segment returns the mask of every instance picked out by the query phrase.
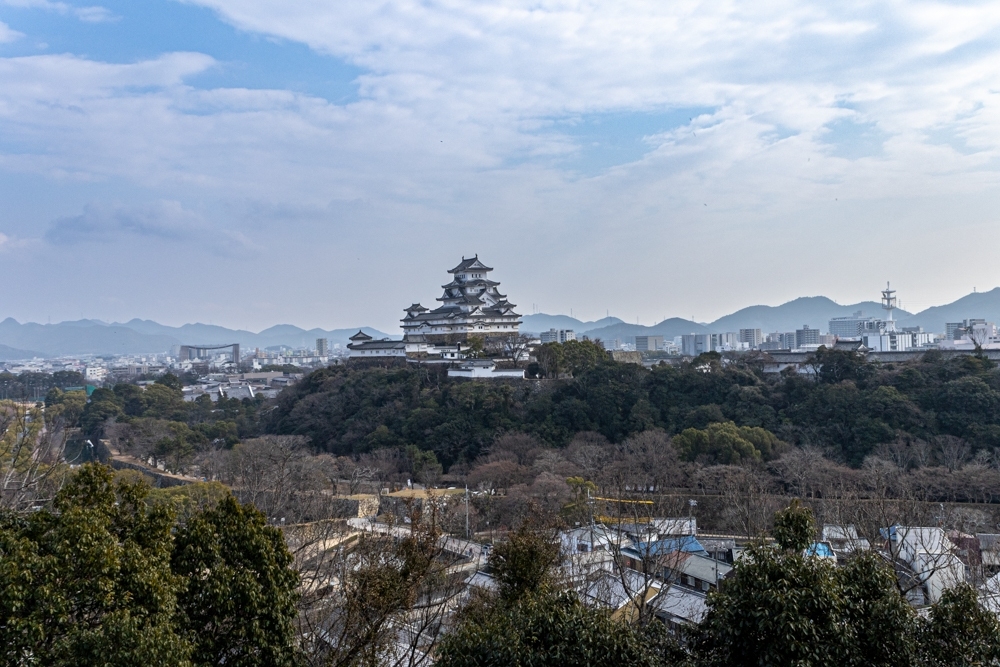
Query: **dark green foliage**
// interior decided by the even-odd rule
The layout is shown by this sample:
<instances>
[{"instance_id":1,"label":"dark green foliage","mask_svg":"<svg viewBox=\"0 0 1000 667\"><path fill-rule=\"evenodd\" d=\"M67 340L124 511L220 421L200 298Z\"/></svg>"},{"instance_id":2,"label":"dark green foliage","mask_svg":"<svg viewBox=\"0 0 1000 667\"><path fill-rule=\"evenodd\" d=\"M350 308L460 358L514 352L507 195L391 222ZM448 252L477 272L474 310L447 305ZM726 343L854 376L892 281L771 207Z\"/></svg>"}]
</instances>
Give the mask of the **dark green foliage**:
<instances>
[{"instance_id":1,"label":"dark green foliage","mask_svg":"<svg viewBox=\"0 0 1000 667\"><path fill-rule=\"evenodd\" d=\"M2 371L0 375L0 399L29 400L41 400L53 387L64 391L70 387L83 387L87 384L82 374L75 371L57 371L51 374L31 372L25 372L18 375L13 374L8 371Z\"/></svg>"},{"instance_id":2,"label":"dark green foliage","mask_svg":"<svg viewBox=\"0 0 1000 667\"><path fill-rule=\"evenodd\" d=\"M86 391L81 390L63 391L57 387L53 387L45 396L45 416L46 424L70 428L78 425L87 401Z\"/></svg>"},{"instance_id":3,"label":"dark green foliage","mask_svg":"<svg viewBox=\"0 0 1000 667\"><path fill-rule=\"evenodd\" d=\"M965 584L947 591L930 610L928 621L921 620L899 591L894 570L882 556L874 552L861 552L839 568L826 559L803 555L814 530L811 515L796 503L775 517L775 534L779 549L758 542L747 551L719 592L709 595L709 613L696 632L695 665L709 667L778 665L876 667L949 665L964 666L997 664L1000 659L1000 626L995 615L980 606L975 590Z\"/></svg>"},{"instance_id":4,"label":"dark green foliage","mask_svg":"<svg viewBox=\"0 0 1000 667\"><path fill-rule=\"evenodd\" d=\"M57 495L51 508L20 515L0 515L0 660L1 664L136 667L159 666L292 665L295 573L289 569L290 557L279 532L266 526L257 511L240 506L227 494L215 510L197 511L179 532L169 503L148 502L149 487L131 475L116 480L109 468L86 464Z\"/></svg>"},{"instance_id":5,"label":"dark green foliage","mask_svg":"<svg viewBox=\"0 0 1000 667\"><path fill-rule=\"evenodd\" d=\"M949 358L930 352L921 361L883 366L848 352L821 349L806 367L816 371L815 378L794 374L764 376L763 364L750 355L732 360L705 354L688 364L657 366L651 369L612 361L591 345L543 345L538 370L549 378L541 382L478 382L448 378L444 368L407 366L380 368L345 365L313 372L281 395L264 428L272 433L306 435L317 449L346 456L382 447L412 447L432 452L446 471L453 463L473 461L502 432L519 431L533 434L550 446L563 446L581 431L596 431L614 443L653 427L675 435L695 430L675 439L688 458L714 464L775 459L784 445L820 445L843 462L857 467L882 444L903 440L934 441L935 436L948 435L966 439L973 449L1000 447L1000 372L987 360L969 356Z\"/></svg>"},{"instance_id":6,"label":"dark green foliage","mask_svg":"<svg viewBox=\"0 0 1000 667\"><path fill-rule=\"evenodd\" d=\"M914 611L899 592L894 571L882 557L872 552L864 552L854 557L846 566L837 570L838 581L844 598L843 619L852 649L842 664L869 667L888 667L913 664L918 650L919 630L918 619Z\"/></svg>"},{"instance_id":7,"label":"dark green foliage","mask_svg":"<svg viewBox=\"0 0 1000 667\"><path fill-rule=\"evenodd\" d=\"M292 560L279 530L266 525L265 517L254 507L240 504L231 496L227 496L214 508L197 515L177 532L172 564L174 571L187 580L187 586L179 596L181 625L194 646L193 659L196 664L248 667L259 665L281 666L295 664L293 647L297 575L290 567Z\"/></svg>"},{"instance_id":8,"label":"dark green foliage","mask_svg":"<svg viewBox=\"0 0 1000 667\"><path fill-rule=\"evenodd\" d=\"M976 665L994 665L1000 662L1000 626L996 616L979 605L975 590L967 585L962 585L945 592L938 603L932 607L929 622L923 632L924 664L945 667L964 667Z\"/></svg>"},{"instance_id":9,"label":"dark green foliage","mask_svg":"<svg viewBox=\"0 0 1000 667\"><path fill-rule=\"evenodd\" d=\"M801 552L807 549L812 542L815 534L815 522L811 510L802 506L797 499L787 508L775 514L773 534L778 546L787 551L796 552Z\"/></svg>"},{"instance_id":10,"label":"dark green foliage","mask_svg":"<svg viewBox=\"0 0 1000 667\"><path fill-rule=\"evenodd\" d=\"M53 511L38 511L25 518L6 516L0 525L0 643L4 664L25 664L58 665L106 665L143 667L147 665L186 665L190 650L176 623L176 600L185 582L170 571L172 515L163 507L147 508L144 501L147 488L141 484L114 484L110 469L86 465L56 497Z\"/></svg>"},{"instance_id":11,"label":"dark green foliage","mask_svg":"<svg viewBox=\"0 0 1000 667\"><path fill-rule=\"evenodd\" d=\"M842 620L845 606L844 597L836 582L834 565L827 561L805 556L800 552L785 552L760 543L749 550L736 565L733 576L720 591L709 596L710 610L700 629L697 645L700 661L707 666L834 665L839 665L849 646L849 638Z\"/></svg>"},{"instance_id":12,"label":"dark green foliage","mask_svg":"<svg viewBox=\"0 0 1000 667\"><path fill-rule=\"evenodd\" d=\"M627 665L631 667L651 667L664 664L656 642L650 640L642 630L613 620L606 612L587 608L571 592L551 595L533 594L508 604L497 604L488 611L467 620L443 641L436 664L441 667L562 667L569 665Z\"/></svg>"},{"instance_id":13,"label":"dark green foliage","mask_svg":"<svg viewBox=\"0 0 1000 667\"><path fill-rule=\"evenodd\" d=\"M540 532L533 529L525 522L504 541L496 545L490 554L489 561L491 572L498 585L498 593L501 599L509 601L516 600L530 593L550 591L552 582L551 573L559 558L559 545Z\"/></svg>"},{"instance_id":14,"label":"dark green foliage","mask_svg":"<svg viewBox=\"0 0 1000 667\"><path fill-rule=\"evenodd\" d=\"M490 557L491 570L498 583L497 594L481 593L460 613L458 626L444 640L439 650L437 664L441 667L534 667L619 664L639 667L670 666L684 654L659 624L643 628L613 619L608 611L588 608L571 592L559 592L553 585L553 568L559 560L559 548L541 532L525 524L495 548Z\"/></svg>"},{"instance_id":15,"label":"dark green foliage","mask_svg":"<svg viewBox=\"0 0 1000 667\"><path fill-rule=\"evenodd\" d=\"M709 423L706 429L688 428L673 438L673 442L680 455L687 460L718 464L735 464L757 462L776 458L781 449L781 444L775 435L763 428L748 426L738 427L734 422Z\"/></svg>"}]
</instances>

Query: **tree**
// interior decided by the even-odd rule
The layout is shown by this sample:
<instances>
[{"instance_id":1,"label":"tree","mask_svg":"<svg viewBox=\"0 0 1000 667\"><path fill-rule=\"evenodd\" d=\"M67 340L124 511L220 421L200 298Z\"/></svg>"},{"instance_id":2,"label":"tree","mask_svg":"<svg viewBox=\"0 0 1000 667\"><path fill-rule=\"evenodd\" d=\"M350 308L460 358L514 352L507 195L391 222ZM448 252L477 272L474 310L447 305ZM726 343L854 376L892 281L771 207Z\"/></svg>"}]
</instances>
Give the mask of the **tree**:
<instances>
[{"instance_id":1,"label":"tree","mask_svg":"<svg viewBox=\"0 0 1000 667\"><path fill-rule=\"evenodd\" d=\"M541 370L546 377L555 378L563 371L564 359L563 347L558 343L546 343L535 348L534 355Z\"/></svg>"},{"instance_id":2,"label":"tree","mask_svg":"<svg viewBox=\"0 0 1000 667\"><path fill-rule=\"evenodd\" d=\"M844 600L843 614L844 624L849 632L850 650L845 656L843 664L860 667L889 667L912 664L917 656L919 632L917 615L896 586L896 575L885 559L872 551L861 551L845 567L837 569L837 583L841 588Z\"/></svg>"},{"instance_id":3,"label":"tree","mask_svg":"<svg viewBox=\"0 0 1000 667\"><path fill-rule=\"evenodd\" d=\"M817 376L820 382L835 384L847 380L853 381L859 384L868 380L873 374L873 368L865 360L863 356L853 351L831 349L821 346L810 358L807 363L818 369Z\"/></svg>"},{"instance_id":4,"label":"tree","mask_svg":"<svg viewBox=\"0 0 1000 667\"><path fill-rule=\"evenodd\" d=\"M48 493L58 488L57 480L65 470L62 459L65 432L55 424L46 430L42 412L38 407L16 401L0 401L0 507L22 509L25 504L42 497L49 498Z\"/></svg>"},{"instance_id":5,"label":"tree","mask_svg":"<svg viewBox=\"0 0 1000 667\"><path fill-rule=\"evenodd\" d=\"M552 588L553 580L553 569L559 558L559 546L540 531L536 530L526 521L505 540L496 545L490 554L489 563L491 571L497 583L500 599L508 601L517 600L532 592L544 593Z\"/></svg>"},{"instance_id":6,"label":"tree","mask_svg":"<svg viewBox=\"0 0 1000 667\"><path fill-rule=\"evenodd\" d=\"M810 511L796 501L775 516L774 535L778 549L759 542L751 547L746 558L737 563L733 579L709 599L710 611L699 631L699 650L706 665L820 665L824 664L879 665L909 664L914 654L915 614L896 589L893 571L874 554L864 554L837 571L827 560L805 554L816 528Z\"/></svg>"},{"instance_id":7,"label":"tree","mask_svg":"<svg viewBox=\"0 0 1000 667\"><path fill-rule=\"evenodd\" d=\"M175 573L187 579L187 586L178 598L181 627L193 645L194 664L233 667L249 667L258 665L289 666L295 664L294 637L298 576L290 567L292 560L280 531L267 525L264 515L253 506L240 504L229 495L211 509L197 515L177 531L171 564Z\"/></svg>"},{"instance_id":8,"label":"tree","mask_svg":"<svg viewBox=\"0 0 1000 667\"><path fill-rule=\"evenodd\" d=\"M428 655L433 653L451 611L465 589L465 578L449 572L454 560L445 556L437 520L439 503L429 498L419 507L412 503L408 505L410 523L408 529L392 525L372 524L352 541L332 523L312 524L309 531L297 530L293 533L297 542L296 557L302 568L305 593L299 622L306 664L327 667L400 667L426 664ZM327 547L331 543L339 545L333 549Z\"/></svg>"},{"instance_id":9,"label":"tree","mask_svg":"<svg viewBox=\"0 0 1000 667\"><path fill-rule=\"evenodd\" d=\"M502 352L503 356L516 365L520 364L527 359L528 353L534 339L533 337L527 334L511 334L502 338L503 343Z\"/></svg>"},{"instance_id":10,"label":"tree","mask_svg":"<svg viewBox=\"0 0 1000 667\"><path fill-rule=\"evenodd\" d=\"M470 358L478 358L484 352L486 345L486 339L482 336L473 335L467 337L465 349L466 356Z\"/></svg>"},{"instance_id":11,"label":"tree","mask_svg":"<svg viewBox=\"0 0 1000 667\"><path fill-rule=\"evenodd\" d=\"M586 607L573 592L561 592L553 586L553 567L558 558L558 548L542 533L523 523L507 540L496 547L490 557L491 570L498 583L497 594L484 593L477 596L460 612L458 625L441 643L436 664L440 667L509 667L513 665L540 667L571 665L625 664L646 667L670 664L663 660L665 654L679 653L655 626L643 629L617 622L605 611Z\"/></svg>"},{"instance_id":12,"label":"tree","mask_svg":"<svg viewBox=\"0 0 1000 667\"><path fill-rule=\"evenodd\" d=\"M771 433L759 427L738 427L734 422L710 423L706 429L687 428L673 439L673 443L683 458L692 461L701 459L707 462L727 464L736 464L767 460L775 457L781 449L780 441Z\"/></svg>"},{"instance_id":13,"label":"tree","mask_svg":"<svg viewBox=\"0 0 1000 667\"><path fill-rule=\"evenodd\" d=\"M810 665L839 664L848 647L848 638L842 622L844 598L836 583L834 566L826 560L807 556L799 549L813 529L811 514L802 508L793 506L779 516L777 534L780 550L757 541L736 564L732 577L719 591L710 595L708 600L709 610L699 630L696 645L700 658L706 666L753 665Z\"/></svg>"},{"instance_id":14,"label":"tree","mask_svg":"<svg viewBox=\"0 0 1000 667\"><path fill-rule=\"evenodd\" d=\"M775 516L773 534L776 542L783 549L790 552L801 552L807 549L813 540L815 531L815 523L811 510L802 506L798 500L794 500L786 509L778 512Z\"/></svg>"},{"instance_id":15,"label":"tree","mask_svg":"<svg viewBox=\"0 0 1000 667\"><path fill-rule=\"evenodd\" d=\"M83 433L89 437L97 437L105 423L109 420L119 420L123 415L122 409L116 401L113 393L109 391L105 394L98 394L100 390L96 390L86 405L80 417L80 426Z\"/></svg>"},{"instance_id":16,"label":"tree","mask_svg":"<svg viewBox=\"0 0 1000 667\"><path fill-rule=\"evenodd\" d=\"M87 401L86 391L63 391L57 387L53 387L46 395L45 402L45 422L51 427L73 427L77 425Z\"/></svg>"},{"instance_id":17,"label":"tree","mask_svg":"<svg viewBox=\"0 0 1000 667\"><path fill-rule=\"evenodd\" d=\"M921 637L923 665L949 667L963 667L973 665L996 665L1000 659L1000 624L993 613L982 608L975 592L969 585L963 584L945 592L939 602L931 608L928 622Z\"/></svg>"},{"instance_id":18,"label":"tree","mask_svg":"<svg viewBox=\"0 0 1000 667\"><path fill-rule=\"evenodd\" d=\"M25 516L5 515L0 521L0 650L5 664L146 666L151 665L188 665L189 647L176 623L176 600L184 582L170 571L172 515L165 506L148 507L144 501L148 488L143 483L114 482L110 469L101 466L85 465L57 495L52 507Z\"/></svg>"},{"instance_id":19,"label":"tree","mask_svg":"<svg viewBox=\"0 0 1000 667\"><path fill-rule=\"evenodd\" d=\"M652 667L665 664L658 655L656 642L642 630L614 621L606 612L588 608L571 592L550 595L534 594L511 604L501 605L480 615L472 614L444 639L438 653L438 667L510 667L515 665L537 667L562 667L566 665L603 665L618 664L639 667Z\"/></svg>"}]
</instances>

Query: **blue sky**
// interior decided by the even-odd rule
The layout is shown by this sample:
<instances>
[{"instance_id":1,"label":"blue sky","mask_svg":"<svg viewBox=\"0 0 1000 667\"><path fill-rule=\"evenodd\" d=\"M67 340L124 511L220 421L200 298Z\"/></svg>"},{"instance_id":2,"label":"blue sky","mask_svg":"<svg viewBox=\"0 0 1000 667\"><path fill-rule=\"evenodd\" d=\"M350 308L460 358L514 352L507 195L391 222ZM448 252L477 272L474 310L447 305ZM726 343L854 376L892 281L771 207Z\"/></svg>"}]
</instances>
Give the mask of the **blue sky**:
<instances>
[{"instance_id":1,"label":"blue sky","mask_svg":"<svg viewBox=\"0 0 1000 667\"><path fill-rule=\"evenodd\" d=\"M417 1L370 3L265 0L113 1L0 0L0 280L10 287L0 299L0 315L25 320L152 318L172 325L194 320L257 329L279 322L328 327L366 324L393 329L404 305L433 302L450 266L476 251L492 265L514 303L593 319L610 313L647 324L668 315L710 320L740 307L821 293L846 303L875 297L882 282L892 279L907 303L933 305L991 285L992 249L999 240L1000 7L990 2L754 3L546 0Z\"/></svg>"}]
</instances>

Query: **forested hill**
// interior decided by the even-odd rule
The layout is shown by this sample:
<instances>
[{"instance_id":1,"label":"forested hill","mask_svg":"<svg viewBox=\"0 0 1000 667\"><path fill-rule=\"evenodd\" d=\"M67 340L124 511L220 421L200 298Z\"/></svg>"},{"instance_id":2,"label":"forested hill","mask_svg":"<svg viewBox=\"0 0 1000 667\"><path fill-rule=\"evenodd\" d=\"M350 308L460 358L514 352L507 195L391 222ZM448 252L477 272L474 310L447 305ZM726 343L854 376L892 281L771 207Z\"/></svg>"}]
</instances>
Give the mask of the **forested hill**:
<instances>
[{"instance_id":1,"label":"forested hill","mask_svg":"<svg viewBox=\"0 0 1000 667\"><path fill-rule=\"evenodd\" d=\"M789 375L765 378L759 358L748 355L725 362L713 353L679 366L662 365L651 369L613 362L596 351L571 355L566 367L571 379L494 383L449 379L444 369L429 367L368 368L345 366L318 370L280 396L276 408L268 413L267 429L276 433L306 435L316 448L336 454L360 453L383 447L414 447L433 453L444 467L474 460L502 431L530 432L552 447L564 446L577 432L594 431L614 442L655 427L676 435L687 429L685 457L707 463L738 463L743 458L776 456L779 448L768 451L762 439L747 450L747 438L725 428L758 427L775 435L785 445L821 446L831 458L856 466L883 444L912 449L915 456L943 458L993 452L1000 444L1000 373L991 362L972 356L946 360L931 351L920 362L876 365L848 353L821 351L818 378ZM588 352L590 343L573 343L563 346L568 352Z\"/></svg>"}]
</instances>

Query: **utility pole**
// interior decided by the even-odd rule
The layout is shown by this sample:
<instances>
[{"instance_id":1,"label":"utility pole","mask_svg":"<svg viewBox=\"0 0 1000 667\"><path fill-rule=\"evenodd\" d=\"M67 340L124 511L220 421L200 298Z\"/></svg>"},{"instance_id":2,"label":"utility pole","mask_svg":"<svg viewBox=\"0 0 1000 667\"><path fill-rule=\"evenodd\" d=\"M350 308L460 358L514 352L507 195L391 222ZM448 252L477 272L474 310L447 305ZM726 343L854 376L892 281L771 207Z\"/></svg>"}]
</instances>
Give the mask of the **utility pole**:
<instances>
[{"instance_id":1,"label":"utility pole","mask_svg":"<svg viewBox=\"0 0 1000 667\"><path fill-rule=\"evenodd\" d=\"M470 539L469 511L469 492L466 484L465 491L465 501L466 509L465 526L466 540Z\"/></svg>"}]
</instances>

